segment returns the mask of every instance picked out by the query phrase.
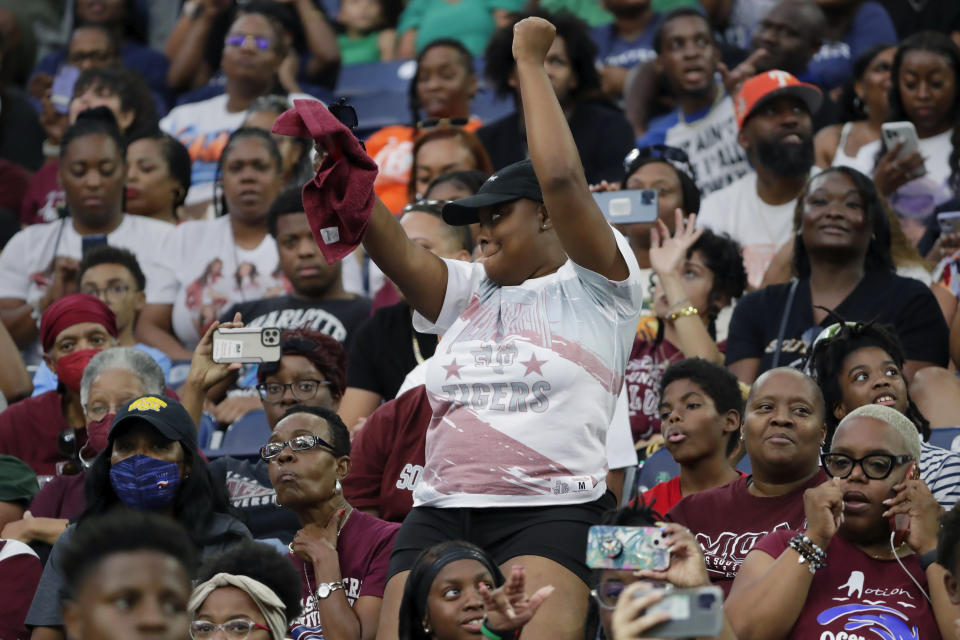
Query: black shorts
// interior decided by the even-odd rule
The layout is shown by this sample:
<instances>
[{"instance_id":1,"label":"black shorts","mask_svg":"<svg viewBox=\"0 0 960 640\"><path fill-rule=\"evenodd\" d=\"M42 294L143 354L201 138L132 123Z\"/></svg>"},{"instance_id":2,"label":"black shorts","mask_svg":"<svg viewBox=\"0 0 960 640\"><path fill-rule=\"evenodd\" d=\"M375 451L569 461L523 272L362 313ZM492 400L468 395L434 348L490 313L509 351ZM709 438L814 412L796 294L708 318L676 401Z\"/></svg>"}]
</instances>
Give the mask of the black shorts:
<instances>
[{"instance_id":1,"label":"black shorts","mask_svg":"<svg viewBox=\"0 0 960 640\"><path fill-rule=\"evenodd\" d=\"M466 540L486 550L498 565L518 556L529 555L539 556L555 561L574 573L585 583L589 584L590 571L585 563L587 535L590 527L599 523L604 512L616 507L616 497L608 490L600 499L589 503L543 507L497 508L449 508L415 507L406 517L396 537L389 565L388 579L398 573L409 570L422 550L441 542L452 540Z\"/></svg>"}]
</instances>

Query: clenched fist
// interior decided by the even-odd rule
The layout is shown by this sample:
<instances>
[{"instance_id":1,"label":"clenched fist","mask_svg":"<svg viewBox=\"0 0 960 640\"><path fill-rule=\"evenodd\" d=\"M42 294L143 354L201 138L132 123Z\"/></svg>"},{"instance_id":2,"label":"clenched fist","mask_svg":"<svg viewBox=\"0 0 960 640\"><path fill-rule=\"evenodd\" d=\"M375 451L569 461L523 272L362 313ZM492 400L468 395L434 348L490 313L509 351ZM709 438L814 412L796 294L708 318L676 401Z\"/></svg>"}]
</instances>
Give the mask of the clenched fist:
<instances>
[{"instance_id":1,"label":"clenched fist","mask_svg":"<svg viewBox=\"0 0 960 640\"><path fill-rule=\"evenodd\" d=\"M536 17L528 17L514 24L514 33L512 49L513 55L517 62L529 62L539 64L543 63L555 37L556 29L549 21Z\"/></svg>"}]
</instances>

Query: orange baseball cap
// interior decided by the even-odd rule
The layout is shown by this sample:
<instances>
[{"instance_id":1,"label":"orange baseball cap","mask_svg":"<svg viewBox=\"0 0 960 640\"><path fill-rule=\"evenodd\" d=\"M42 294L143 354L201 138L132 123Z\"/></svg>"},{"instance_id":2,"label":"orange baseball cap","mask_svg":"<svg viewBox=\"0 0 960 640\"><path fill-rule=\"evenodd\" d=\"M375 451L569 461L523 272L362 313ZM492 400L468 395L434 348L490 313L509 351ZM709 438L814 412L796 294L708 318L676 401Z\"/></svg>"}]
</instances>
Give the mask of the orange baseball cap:
<instances>
[{"instance_id":1,"label":"orange baseball cap","mask_svg":"<svg viewBox=\"0 0 960 640\"><path fill-rule=\"evenodd\" d=\"M822 92L814 85L802 82L790 73L780 70L770 70L751 77L741 87L734 102L734 106L738 126L741 130L745 120L757 107L774 98L785 95L797 97L805 103L812 114L818 110L822 102Z\"/></svg>"}]
</instances>

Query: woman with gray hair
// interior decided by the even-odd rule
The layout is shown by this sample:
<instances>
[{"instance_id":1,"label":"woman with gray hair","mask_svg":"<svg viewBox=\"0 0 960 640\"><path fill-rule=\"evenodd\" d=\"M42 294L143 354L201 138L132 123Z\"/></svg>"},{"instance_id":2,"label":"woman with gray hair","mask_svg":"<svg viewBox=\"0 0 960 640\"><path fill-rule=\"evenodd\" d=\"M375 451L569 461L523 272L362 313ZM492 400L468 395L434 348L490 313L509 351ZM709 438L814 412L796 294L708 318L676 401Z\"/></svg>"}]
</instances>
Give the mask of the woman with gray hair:
<instances>
[{"instance_id":1,"label":"woman with gray hair","mask_svg":"<svg viewBox=\"0 0 960 640\"><path fill-rule=\"evenodd\" d=\"M102 351L93 357L85 368L81 379L80 396L86 423L87 437L79 452L82 472L71 475L58 475L45 484L33 499L23 519L10 523L3 528L0 537L16 539L26 543L40 542L52 545L66 528L70 520L79 516L85 506L83 487L86 470L96 455L105 448L109 430L118 409L126 403L144 395L163 395L165 390L164 373L152 357L133 347L116 347Z\"/></svg>"},{"instance_id":2,"label":"woman with gray hair","mask_svg":"<svg viewBox=\"0 0 960 640\"><path fill-rule=\"evenodd\" d=\"M945 570L935 562L941 508L919 476L920 446L913 423L899 411L882 405L865 405L848 413L836 428L829 452L822 455L823 468L831 480L804 492L805 531L779 530L761 539L747 556L739 572L724 608L739 639L834 638L855 628L859 637L918 638L952 637L954 620L960 617L960 607L951 604L944 582Z\"/></svg>"}]
</instances>

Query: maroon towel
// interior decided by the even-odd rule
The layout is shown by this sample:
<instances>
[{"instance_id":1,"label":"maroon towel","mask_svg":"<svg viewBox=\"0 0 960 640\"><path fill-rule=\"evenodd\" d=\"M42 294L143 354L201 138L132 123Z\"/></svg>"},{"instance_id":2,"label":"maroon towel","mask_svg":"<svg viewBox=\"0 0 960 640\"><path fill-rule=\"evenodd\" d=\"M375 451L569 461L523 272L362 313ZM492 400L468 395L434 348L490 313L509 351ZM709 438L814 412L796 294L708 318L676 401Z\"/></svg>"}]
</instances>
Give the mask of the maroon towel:
<instances>
[{"instance_id":1,"label":"maroon towel","mask_svg":"<svg viewBox=\"0 0 960 640\"><path fill-rule=\"evenodd\" d=\"M304 206L313 235L327 262L333 264L351 253L360 243L368 223L375 199L373 184L377 174L377 167L350 130L336 119L319 100L294 100L294 107L279 116L273 127L273 132L283 135L311 138L317 141L327 137L330 151L323 161L315 177L304 185L302 193Z\"/></svg>"}]
</instances>

